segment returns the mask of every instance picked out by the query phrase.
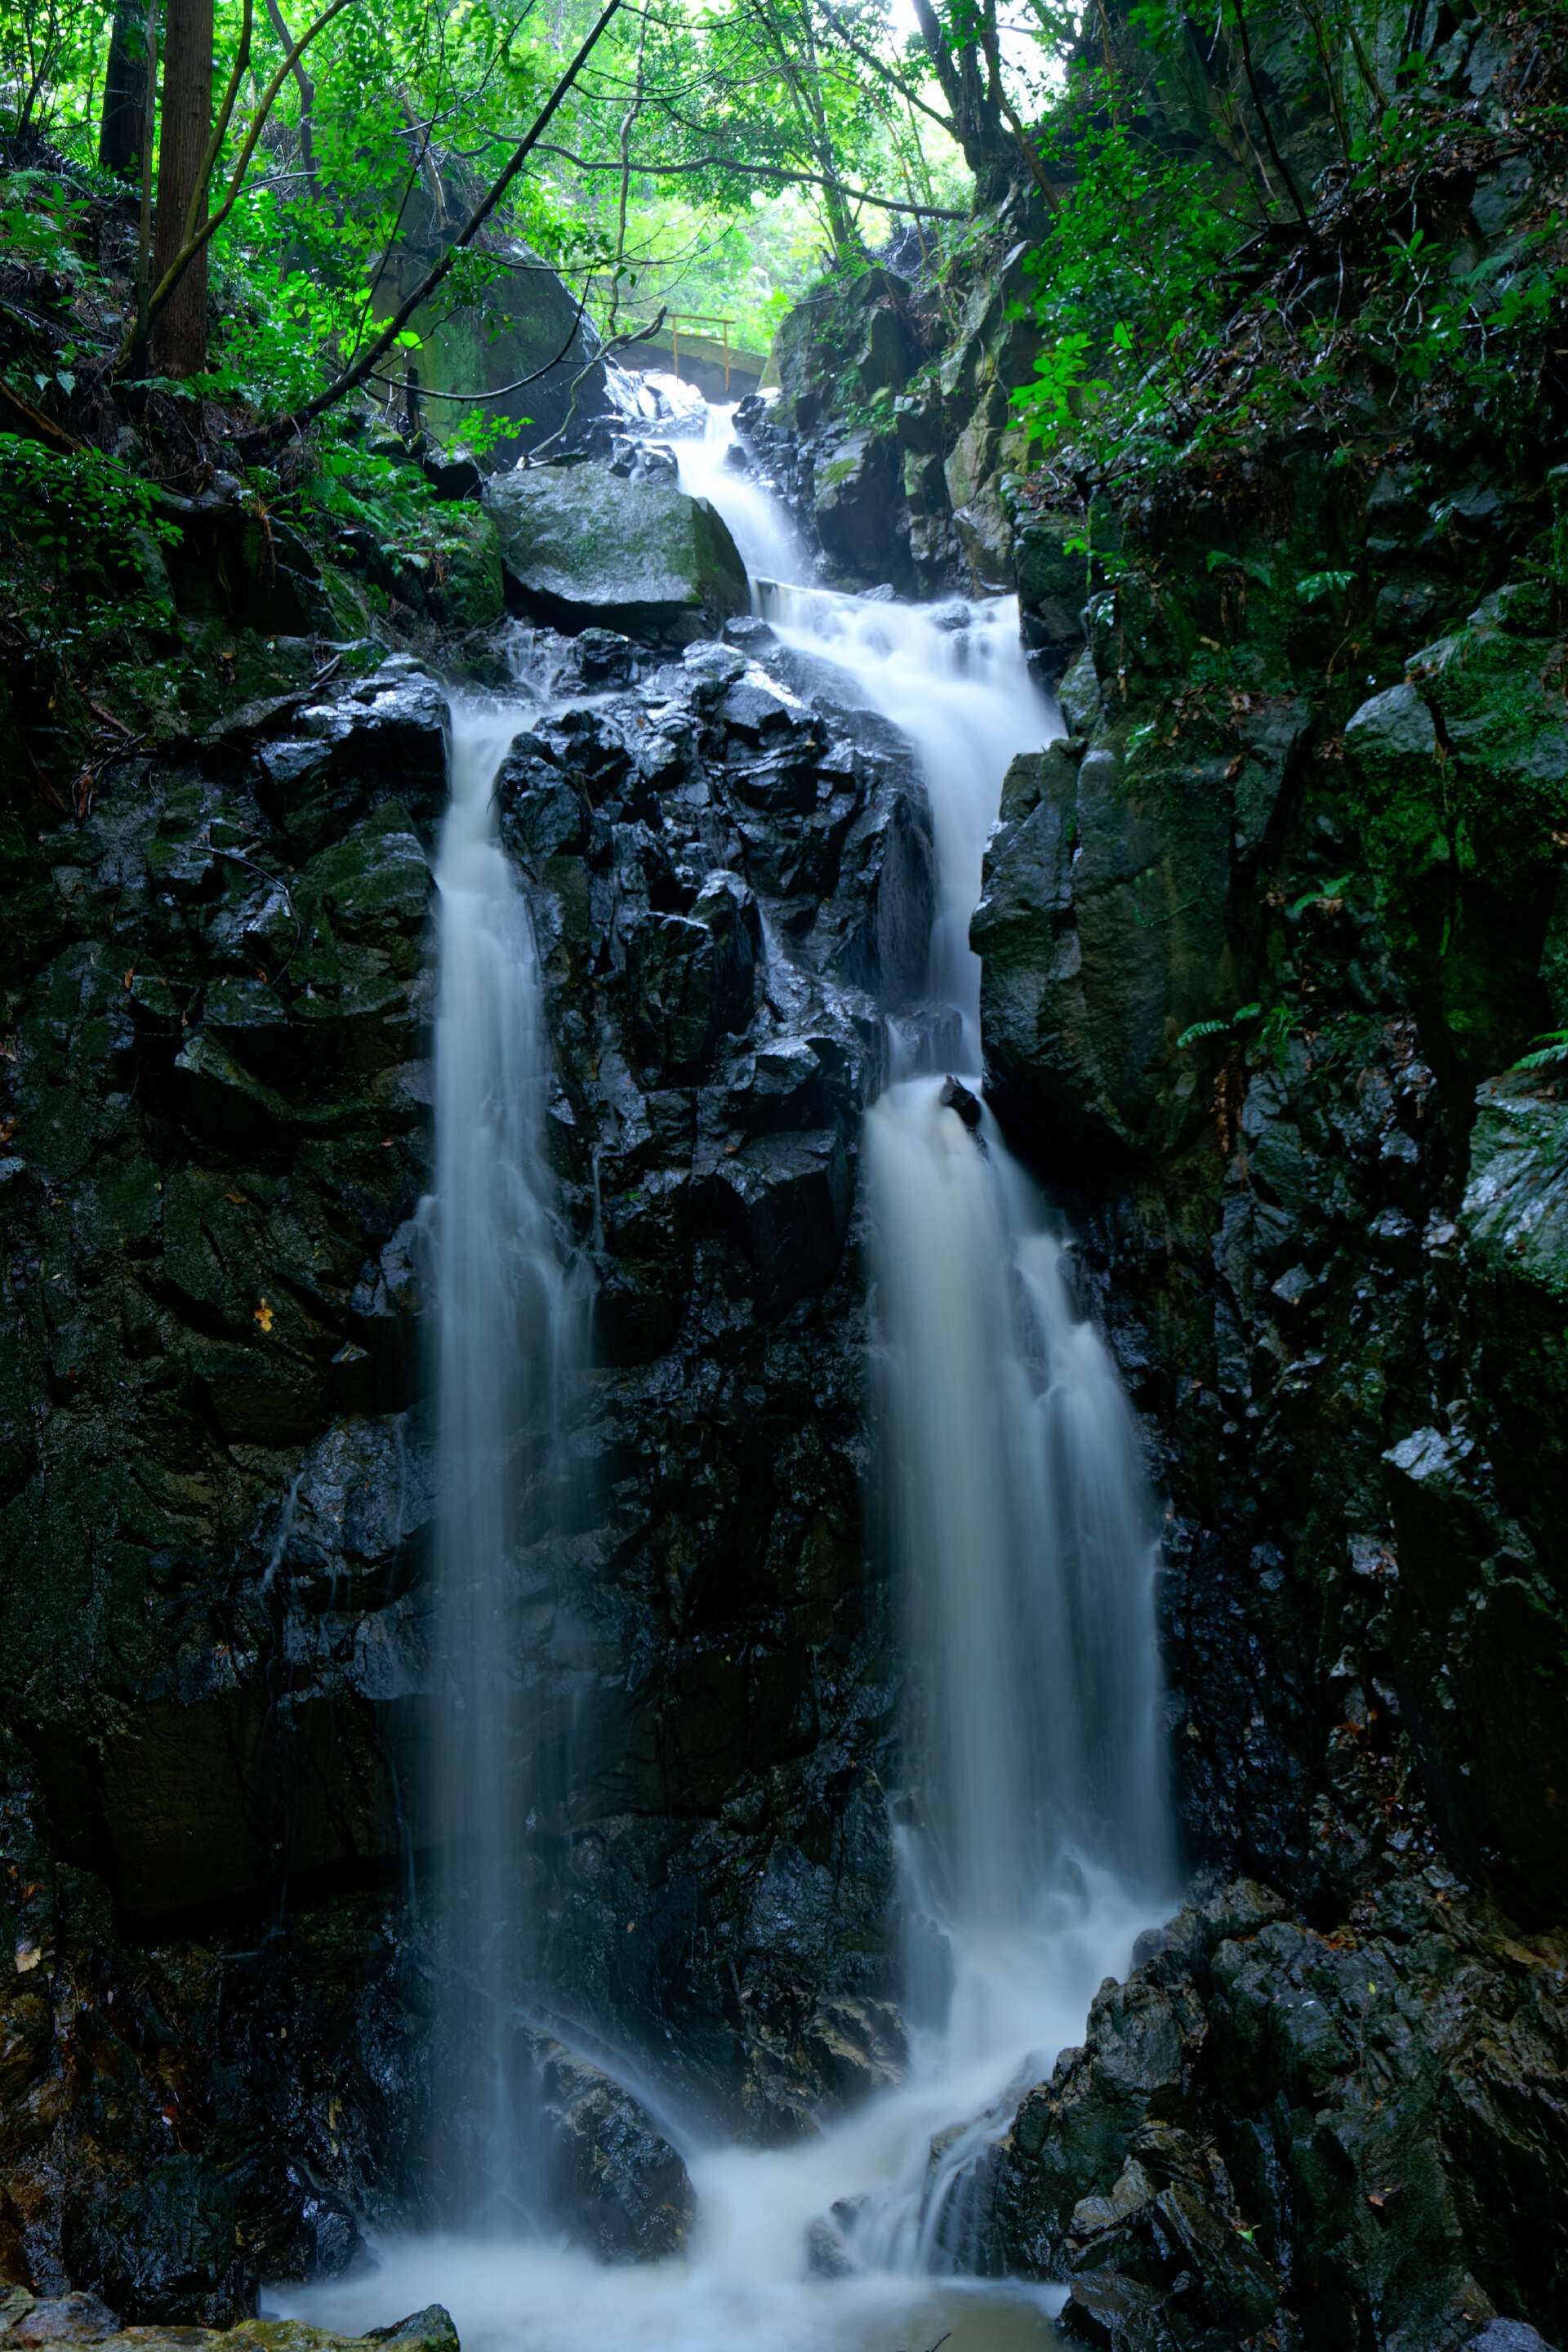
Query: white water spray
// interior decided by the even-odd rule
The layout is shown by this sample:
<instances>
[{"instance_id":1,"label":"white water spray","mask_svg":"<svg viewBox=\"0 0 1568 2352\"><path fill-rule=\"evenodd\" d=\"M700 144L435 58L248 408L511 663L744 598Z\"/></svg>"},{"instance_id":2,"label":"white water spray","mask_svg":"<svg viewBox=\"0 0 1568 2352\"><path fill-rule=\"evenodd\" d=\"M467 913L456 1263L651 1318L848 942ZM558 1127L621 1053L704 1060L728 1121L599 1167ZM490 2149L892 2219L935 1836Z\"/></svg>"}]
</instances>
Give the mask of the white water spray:
<instances>
[{"instance_id":1,"label":"white water spray","mask_svg":"<svg viewBox=\"0 0 1568 2352\"><path fill-rule=\"evenodd\" d=\"M907 2095L946 2111L881 2189L866 2198L848 2235L859 2258L897 2267L968 2268L980 2257L973 2196L980 2157L1005 2126L1018 2095L1081 2030L1087 2004L1105 1974L1125 1975L1137 1933L1170 1909L1176 1880L1163 1759L1153 1596L1157 1546L1132 1420L1103 1342L1069 1298L1068 1254L978 1097L980 968L967 937L1007 765L1060 731L1056 714L1027 677L1015 599L918 609L782 587L763 592L763 608L784 642L847 669L862 697L912 739L930 793L938 873L930 997L960 1013L968 1081L955 1089L931 1058L938 1021L903 1044L905 1068L868 1114L864 1136L881 1360L882 1469L895 1574L904 1598L908 1704L900 1845L906 1923L906 2004L914 2063Z\"/></svg>"}]
</instances>

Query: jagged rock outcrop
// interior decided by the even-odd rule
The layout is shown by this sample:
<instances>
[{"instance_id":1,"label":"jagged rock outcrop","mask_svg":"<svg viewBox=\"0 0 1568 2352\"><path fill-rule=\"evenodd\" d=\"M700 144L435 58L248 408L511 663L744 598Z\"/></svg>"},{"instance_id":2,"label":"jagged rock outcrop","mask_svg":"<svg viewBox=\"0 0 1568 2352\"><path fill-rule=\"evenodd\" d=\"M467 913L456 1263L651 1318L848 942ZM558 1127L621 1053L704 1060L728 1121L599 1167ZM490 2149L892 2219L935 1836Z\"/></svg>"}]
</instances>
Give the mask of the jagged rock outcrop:
<instances>
[{"instance_id":1,"label":"jagged rock outcrop","mask_svg":"<svg viewBox=\"0 0 1568 2352\"><path fill-rule=\"evenodd\" d=\"M656 2260L681 2250L696 2216L696 2200L684 2161L641 2105L608 2074L550 2040L535 2036L533 2056L540 2119L547 2137L553 2202L573 2236L608 2261Z\"/></svg>"},{"instance_id":2,"label":"jagged rock outcrop","mask_svg":"<svg viewBox=\"0 0 1568 2352\"><path fill-rule=\"evenodd\" d=\"M1563 2158L1552 2082L1562 2063L1567 1980L1560 1938L1524 1945L1469 1916L1453 1875L1436 1868L1368 1903L1352 1926L1326 1936L1297 1924L1278 1895L1245 1882L1228 1886L1144 1942L1152 1948L1125 1985L1104 1987L1091 2008L1084 2046L1063 2053L1050 2083L1027 2095L996 2158L991 2210L994 2252L1007 2266L1070 2280L1065 2326L1075 2339L1131 2352L1247 2339L1268 2328L1305 2344L1355 2341L1372 2328L1380 2343L1460 2347L1498 2317L1559 2305L1564 2251L1547 2186Z\"/></svg>"},{"instance_id":3,"label":"jagged rock outcrop","mask_svg":"<svg viewBox=\"0 0 1568 2352\"><path fill-rule=\"evenodd\" d=\"M220 2323L242 2313L254 2279L341 2266L364 2222L417 2198L438 1957L396 1893L401 1855L421 1841L433 1490L419 1201L430 1185L431 863L445 800L446 696L417 664L347 646L322 684L257 698L114 772L88 814L24 850L4 1181L9 1272L0 1435L4 1472L5 1925L17 1956L0 2043L0 2256L40 2292L87 2282L137 2324ZM531 1746L515 1763L537 1791L540 1970L613 2041L678 2053L684 2086L752 2137L790 2137L900 2065L879 1765L890 1731L890 1674L861 1541L860 1284L851 1246L860 1108L882 1080L882 1012L921 993L932 890L925 796L892 730L830 705L749 621L669 660L603 629L532 645L537 717L512 745L497 792L540 941L557 1079L550 1125L564 1228L597 1269L594 1409L577 1423L578 1501L561 1557L539 1562ZM647 2253L675 2244L690 2207L678 2160L609 2086L562 2088L562 2200L605 2248ZM259 1944L249 1918L287 1883L289 1908Z\"/></svg>"}]
</instances>

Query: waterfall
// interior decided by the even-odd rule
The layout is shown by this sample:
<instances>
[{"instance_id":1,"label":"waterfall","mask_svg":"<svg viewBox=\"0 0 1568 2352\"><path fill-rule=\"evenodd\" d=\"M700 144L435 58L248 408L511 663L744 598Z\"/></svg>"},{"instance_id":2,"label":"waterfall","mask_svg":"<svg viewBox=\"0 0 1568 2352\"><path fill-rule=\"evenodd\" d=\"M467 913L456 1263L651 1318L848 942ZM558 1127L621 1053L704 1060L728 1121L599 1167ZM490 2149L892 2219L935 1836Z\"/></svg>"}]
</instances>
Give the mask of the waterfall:
<instances>
[{"instance_id":1,"label":"waterfall","mask_svg":"<svg viewBox=\"0 0 1568 2352\"><path fill-rule=\"evenodd\" d=\"M498 837L493 790L497 771L528 711L476 699L454 701L449 804L437 856L438 985L435 1056L436 1192L429 1207L435 1274L439 1505L436 1549L438 1684L435 1768L445 1952L437 2122L444 2197L465 2220L511 2225L530 2210L532 2168L513 2024L531 1953L525 1890L528 1722L523 1627L527 1547L548 1531L557 1501L563 1387L577 1357L579 1307L563 1265L541 1143L548 1075L537 963L528 911Z\"/></svg>"},{"instance_id":2,"label":"waterfall","mask_svg":"<svg viewBox=\"0 0 1568 2352\"><path fill-rule=\"evenodd\" d=\"M888 1534L903 1607L908 1685L899 1842L905 1919L906 2001L918 2082L965 2087L936 2164L913 2148L889 2186L866 2200L850 2234L860 2259L921 2268L967 2267L974 2254L970 2194L979 2160L1023 2089L1076 2032L1100 1977L1126 1972L1132 1937L1173 1896L1176 1875L1159 1721L1160 1682L1154 1611L1157 1540L1132 1419L1104 1343L1071 1301L1067 1250L980 1098L980 963L967 944L987 840L1010 760L1060 733L1058 718L1026 673L1015 599L913 608L783 586L764 590L762 607L786 645L832 660L915 744L931 800L938 872L928 1009L923 1023L900 1030L894 1082L868 1114L865 1136L875 1308L882 1337L877 1387ZM959 1014L965 1074L945 1073L934 1058L944 1011Z\"/></svg>"},{"instance_id":3,"label":"waterfall","mask_svg":"<svg viewBox=\"0 0 1568 2352\"><path fill-rule=\"evenodd\" d=\"M729 419L721 411L703 441L679 444L682 481L718 505L752 567L754 600L785 645L836 665L842 700L879 709L911 739L928 784L939 870L928 1009L894 1039L894 1081L867 1117L864 1150L878 1349L872 1374L885 1521L903 1602L909 1702L893 1826L900 1863L911 2061L908 2079L797 2147L741 2148L671 2123L699 2197L699 2230L686 2259L612 2269L550 2246L427 2238L384 2246L380 2276L274 2295L274 2306L349 2330L438 2296L451 2305L468 2352L563 2352L582 2340L642 2352L861 2352L936 2339L963 2318L966 2341L993 2352L1039 2352L1065 2290L980 2282L977 2182L1022 2094L1079 2035L1101 1979L1127 1973L1137 1936L1172 1908L1176 1878L1163 1769L1153 1607L1156 1538L1131 1417L1106 1349L1067 1280L1072 1255L980 1099L979 968L966 937L1006 765L1058 731L1056 714L1027 677L1012 599L917 608L799 586L800 552L772 500L724 464ZM451 813L442 842L437 1107L444 1522L438 1565L450 1721L443 1758L460 2028L487 2065L495 2100L460 2212L515 2221L530 2205L526 2132L509 2095L508 2034L529 1946L517 1873L526 1729L521 1640L509 1606L575 1342L538 1148L542 1061L529 924L496 841L489 789L516 719L472 707L458 711ZM807 2241L834 2247L840 2276L808 2273ZM963 1071L937 1060L937 1041L958 1035Z\"/></svg>"},{"instance_id":4,"label":"waterfall","mask_svg":"<svg viewBox=\"0 0 1568 2352\"><path fill-rule=\"evenodd\" d=\"M703 406L701 434L686 434L674 441L680 488L692 496L707 499L718 508L733 538L752 584L753 604L759 582L792 582L805 579L809 570L809 554L790 518L762 485L733 469L726 461L735 446L732 437L733 406Z\"/></svg>"}]
</instances>

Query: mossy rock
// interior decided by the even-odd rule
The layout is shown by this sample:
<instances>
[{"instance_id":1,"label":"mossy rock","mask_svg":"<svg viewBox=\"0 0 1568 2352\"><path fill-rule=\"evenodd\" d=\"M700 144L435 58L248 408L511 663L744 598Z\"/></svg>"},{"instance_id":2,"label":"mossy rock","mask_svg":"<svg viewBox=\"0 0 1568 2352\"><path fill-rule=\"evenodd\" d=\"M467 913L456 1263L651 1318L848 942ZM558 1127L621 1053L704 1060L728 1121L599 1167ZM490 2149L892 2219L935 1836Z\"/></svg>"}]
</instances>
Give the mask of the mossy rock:
<instances>
[{"instance_id":1,"label":"mossy rock","mask_svg":"<svg viewBox=\"0 0 1568 2352\"><path fill-rule=\"evenodd\" d=\"M1344 730L1345 767L1352 814L1363 839L1391 949L1458 1064L1475 1079L1515 1055L1543 1024L1546 1009L1540 968L1562 861L1561 835L1568 825L1568 713L1562 641L1516 635L1488 620L1473 624L1417 656L1405 682L1363 704Z\"/></svg>"},{"instance_id":2,"label":"mossy rock","mask_svg":"<svg viewBox=\"0 0 1568 2352\"><path fill-rule=\"evenodd\" d=\"M663 484L623 480L594 465L524 468L493 478L486 488L486 513L493 519L510 597L526 613L573 633L595 625L613 627L637 639L681 646L717 635L724 621L750 609L744 564L721 518L710 503Z\"/></svg>"},{"instance_id":3,"label":"mossy rock","mask_svg":"<svg viewBox=\"0 0 1568 2352\"><path fill-rule=\"evenodd\" d=\"M501 619L504 613L504 588L500 541L492 517L477 508L452 510L445 519L436 552L435 581L428 592L430 605L445 627L462 631L489 628Z\"/></svg>"},{"instance_id":4,"label":"mossy rock","mask_svg":"<svg viewBox=\"0 0 1568 2352\"><path fill-rule=\"evenodd\" d=\"M92 2344L96 2352L460 2352L458 2332L446 2308L436 2304L363 2336L349 2336L291 2319L253 2319L227 2328L156 2324L123 2327L95 2294L77 2292L42 2299L20 2287L0 2292L0 2343L25 2352L53 2343Z\"/></svg>"}]
</instances>

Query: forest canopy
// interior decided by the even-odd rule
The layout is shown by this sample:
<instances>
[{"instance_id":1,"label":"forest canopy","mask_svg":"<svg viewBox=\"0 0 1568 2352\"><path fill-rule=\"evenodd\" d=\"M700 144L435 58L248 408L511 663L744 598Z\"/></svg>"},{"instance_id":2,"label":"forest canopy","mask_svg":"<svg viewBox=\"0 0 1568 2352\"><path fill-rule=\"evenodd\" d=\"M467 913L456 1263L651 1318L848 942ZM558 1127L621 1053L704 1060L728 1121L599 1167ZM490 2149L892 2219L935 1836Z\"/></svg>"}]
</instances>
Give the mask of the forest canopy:
<instances>
[{"instance_id":1,"label":"forest canopy","mask_svg":"<svg viewBox=\"0 0 1568 2352\"><path fill-rule=\"evenodd\" d=\"M577 0L331 0L315 15L226 0L7 0L0 12L0 77L16 163L37 142L135 191L147 172L153 239L150 294L177 255L193 199L213 214L235 196L201 257L228 329L213 355L166 327L155 372L185 378L212 367L212 389L293 403L319 386L322 355L353 347L388 248L416 218L439 232L457 223L493 180L592 31L598 11ZM736 342L763 346L784 309L821 263L850 260L886 237L891 219L963 214L971 193L963 150L948 127L921 31L879 0L731 0L720 6L623 1L600 32L496 221L559 269L606 333L668 306L729 320ZM6 243L66 252L69 194L51 215L12 201ZM456 274L447 299L474 300L478 264Z\"/></svg>"}]
</instances>

